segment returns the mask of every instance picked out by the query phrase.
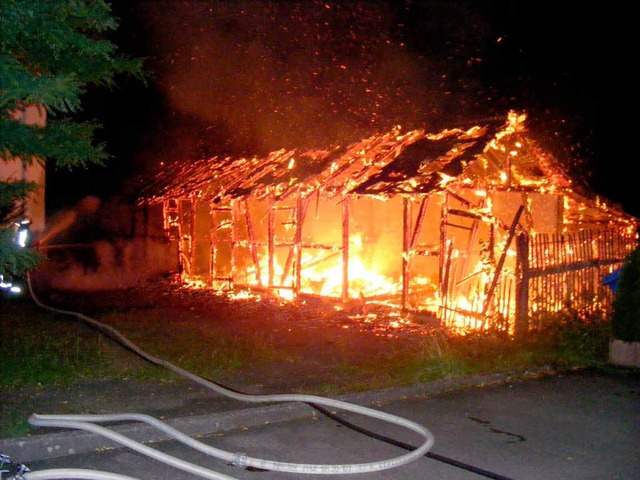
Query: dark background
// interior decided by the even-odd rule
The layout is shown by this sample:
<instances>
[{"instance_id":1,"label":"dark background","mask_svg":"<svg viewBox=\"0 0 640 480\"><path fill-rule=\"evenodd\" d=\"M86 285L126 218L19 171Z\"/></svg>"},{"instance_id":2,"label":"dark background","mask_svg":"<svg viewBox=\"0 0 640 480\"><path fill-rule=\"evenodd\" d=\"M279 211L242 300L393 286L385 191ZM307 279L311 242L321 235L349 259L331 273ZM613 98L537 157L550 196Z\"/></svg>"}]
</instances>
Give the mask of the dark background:
<instances>
[{"instance_id":1,"label":"dark background","mask_svg":"<svg viewBox=\"0 0 640 480\"><path fill-rule=\"evenodd\" d=\"M527 112L529 129L561 162L576 180L624 207L627 212L640 217L640 203L634 200L633 181L623 160L601 150L603 101L612 96L606 78L616 74L609 59L618 40L608 28L603 6L592 2L569 2L498 0L372 2L302 1L119 1L110 2L121 27L109 37L124 54L145 57L148 70L154 75L146 86L133 79L121 79L115 91L92 89L84 96L82 118L95 118L105 126L98 136L113 156L107 167L67 172L49 168L46 203L50 212L71 205L86 194L107 198L126 189L126 179L155 170L163 162L227 155L260 154L282 148L321 148L352 142L400 124L405 131L419 127L435 132L445 127L472 125L486 118L505 118L509 109Z\"/></svg>"}]
</instances>

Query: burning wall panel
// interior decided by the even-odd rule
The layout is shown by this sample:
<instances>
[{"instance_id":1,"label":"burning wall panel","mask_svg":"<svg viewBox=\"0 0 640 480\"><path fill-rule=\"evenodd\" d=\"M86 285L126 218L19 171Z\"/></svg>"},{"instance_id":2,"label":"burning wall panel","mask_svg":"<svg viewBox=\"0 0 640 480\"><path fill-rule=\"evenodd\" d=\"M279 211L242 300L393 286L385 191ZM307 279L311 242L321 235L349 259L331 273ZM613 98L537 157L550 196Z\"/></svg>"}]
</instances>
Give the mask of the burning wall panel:
<instances>
[{"instance_id":1,"label":"burning wall panel","mask_svg":"<svg viewBox=\"0 0 640 480\"><path fill-rule=\"evenodd\" d=\"M349 212L349 236L350 240L349 253L349 278L351 295L361 294L366 297L385 294L398 296L400 292L401 280L402 237L403 233L402 197L394 197L388 200L382 200L371 197L354 197L351 201Z\"/></svg>"},{"instance_id":2,"label":"burning wall panel","mask_svg":"<svg viewBox=\"0 0 640 480\"><path fill-rule=\"evenodd\" d=\"M521 224L529 233L561 233L563 224L561 206L562 199L555 195L546 194L533 192L529 193L505 191L496 191L491 196L493 205L492 212L504 225L508 225L514 217L518 209L521 205L525 205L525 212Z\"/></svg>"},{"instance_id":3,"label":"burning wall panel","mask_svg":"<svg viewBox=\"0 0 640 480\"><path fill-rule=\"evenodd\" d=\"M210 274L210 258L211 252L210 243L211 221L210 206L201 202L194 202L194 212L192 233L193 237L192 241L193 243L190 261L191 265L191 275L206 278L208 279Z\"/></svg>"},{"instance_id":4,"label":"burning wall panel","mask_svg":"<svg viewBox=\"0 0 640 480\"><path fill-rule=\"evenodd\" d=\"M331 198L319 192L307 199L308 203L301 229L301 292L338 298L342 298L343 278L343 248L344 244L343 231L344 199L340 197Z\"/></svg>"},{"instance_id":5,"label":"burning wall panel","mask_svg":"<svg viewBox=\"0 0 640 480\"><path fill-rule=\"evenodd\" d=\"M229 286L232 282L232 261L233 257L232 253L233 239L233 221L231 207L215 205L211 210L210 214L211 218L209 240L208 244L210 249L209 267L211 278L211 284L214 286Z\"/></svg>"}]
</instances>

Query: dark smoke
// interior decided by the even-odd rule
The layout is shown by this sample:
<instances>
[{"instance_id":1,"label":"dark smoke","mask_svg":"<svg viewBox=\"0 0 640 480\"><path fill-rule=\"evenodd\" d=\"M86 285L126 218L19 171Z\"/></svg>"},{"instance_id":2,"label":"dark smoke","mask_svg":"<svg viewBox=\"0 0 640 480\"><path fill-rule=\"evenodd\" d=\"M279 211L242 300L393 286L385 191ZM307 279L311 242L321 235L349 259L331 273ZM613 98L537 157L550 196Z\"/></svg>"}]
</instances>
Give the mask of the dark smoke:
<instances>
[{"instance_id":1,"label":"dark smoke","mask_svg":"<svg viewBox=\"0 0 640 480\"><path fill-rule=\"evenodd\" d=\"M234 1L230 0L115 0L112 5L121 22L114 41L126 53L147 58L147 67L155 76L146 87L127 81L120 92L106 94L88 104L92 111L104 109L107 143L120 178L158 168L162 162L185 161L229 155L260 155L283 148L324 148L347 144L399 125L406 131L417 127L436 132L445 127L473 125L486 118L503 118L509 109L528 111L531 125L547 147L578 173L592 170L593 164L583 167L581 159L599 155L598 132L594 129L598 103L594 72L598 69L598 7L563 5L548 1L490 0L321 1L311 0ZM87 186L84 194L99 194L116 180L94 172L79 184Z\"/></svg>"},{"instance_id":2,"label":"dark smoke","mask_svg":"<svg viewBox=\"0 0 640 480\"><path fill-rule=\"evenodd\" d=\"M145 28L151 65L156 75L156 87L162 93L169 115L155 136L161 157L172 156L176 150L197 157L230 154L259 154L283 148L324 148L338 144L344 145L398 125L407 130L422 127L430 129L478 115L479 105L486 109L486 90L473 78L482 62L480 52L498 38L485 18L459 3L433 3L416 24L412 2L230 1L142 1L133 7ZM421 43L428 37L429 53ZM159 155L147 155L157 161Z\"/></svg>"}]
</instances>

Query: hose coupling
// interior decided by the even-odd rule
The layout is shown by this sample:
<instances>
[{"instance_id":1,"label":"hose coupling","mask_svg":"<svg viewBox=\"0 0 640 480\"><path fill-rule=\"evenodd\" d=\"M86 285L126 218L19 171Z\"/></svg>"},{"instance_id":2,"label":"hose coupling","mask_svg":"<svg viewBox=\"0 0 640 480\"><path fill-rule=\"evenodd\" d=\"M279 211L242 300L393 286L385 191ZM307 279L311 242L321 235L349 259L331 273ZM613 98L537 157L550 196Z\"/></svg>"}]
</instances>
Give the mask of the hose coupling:
<instances>
[{"instance_id":1,"label":"hose coupling","mask_svg":"<svg viewBox=\"0 0 640 480\"><path fill-rule=\"evenodd\" d=\"M231 465L236 467L243 468L243 469L247 467L247 459L248 457L246 453L241 452L237 452L231 461Z\"/></svg>"},{"instance_id":2,"label":"hose coupling","mask_svg":"<svg viewBox=\"0 0 640 480\"><path fill-rule=\"evenodd\" d=\"M23 474L31 471L23 463L13 463L10 456L5 454L0 454L0 478L8 480L25 480Z\"/></svg>"}]
</instances>

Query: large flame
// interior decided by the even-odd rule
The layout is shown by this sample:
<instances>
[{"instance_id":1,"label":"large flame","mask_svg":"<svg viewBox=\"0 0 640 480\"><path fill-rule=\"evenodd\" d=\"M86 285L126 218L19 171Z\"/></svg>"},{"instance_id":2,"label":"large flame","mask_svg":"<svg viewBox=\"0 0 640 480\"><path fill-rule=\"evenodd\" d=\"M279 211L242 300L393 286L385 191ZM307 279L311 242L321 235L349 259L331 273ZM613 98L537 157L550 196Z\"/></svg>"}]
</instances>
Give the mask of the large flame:
<instances>
[{"instance_id":1,"label":"large flame","mask_svg":"<svg viewBox=\"0 0 640 480\"><path fill-rule=\"evenodd\" d=\"M636 221L601 214L608 206L601 201L595 205L571 190L571 180L564 177L555 160L524 134L526 115L510 112L506 126L494 135L488 126L429 134L422 131L376 135L341 150L300 153L282 150L263 158L201 163L192 178L199 187L211 178L211 168L215 165L216 177L233 179L228 185L216 186L214 203L228 195L230 217L216 225L216 232L221 234L224 252L231 257L230 265L220 269L238 285L262 288L284 299L292 299L299 293L339 299L359 299L363 305L376 302L431 314L449 329L463 333L496 327L513 334L516 308L516 286L523 276L516 277L516 235L522 230L534 240L539 235L570 234L588 213L594 225L615 221L635 229ZM577 277L556 281L554 270L546 276L536 275L527 279L528 309L552 313L572 304L585 305ZM544 241L517 266L533 263L535 272L563 265L568 258L581 257L581 243ZM248 201L235 199L240 192L243 199L250 190L256 211L268 202L270 224L266 235L258 230ZM166 212L165 230L180 220L174 209ZM348 251L343 250L344 234L358 230L363 232L349 237ZM305 223L309 206L315 203L315 219ZM372 198L386 202L391 208L366 203ZM550 278L554 280L554 291L549 295ZM226 227L232 228L228 236L221 230ZM598 243L586 250L597 252ZM261 210L256 218L268 218ZM345 192L358 192L352 198ZM181 260L188 270L187 258ZM210 195L205 188L198 192Z\"/></svg>"}]
</instances>

